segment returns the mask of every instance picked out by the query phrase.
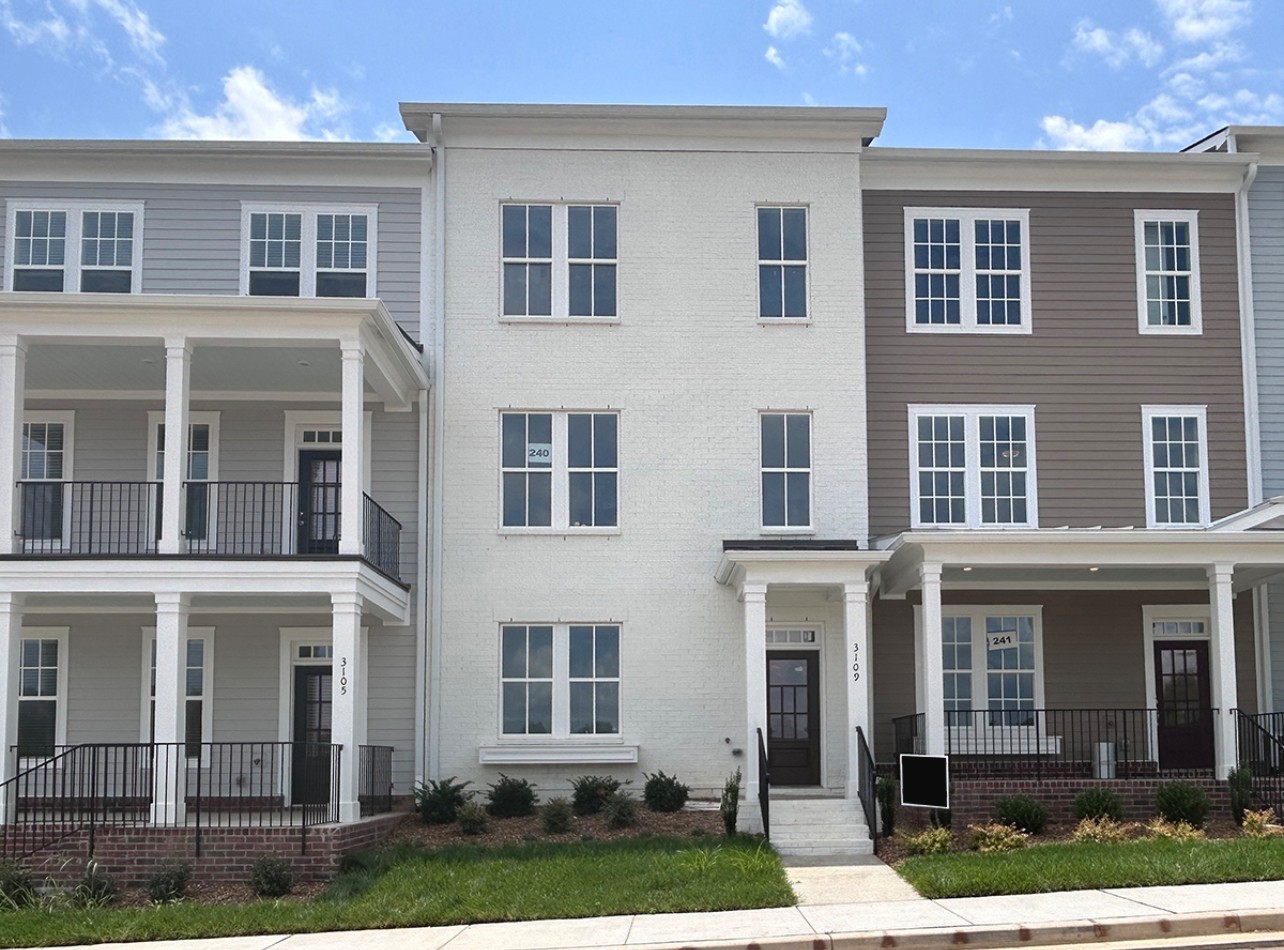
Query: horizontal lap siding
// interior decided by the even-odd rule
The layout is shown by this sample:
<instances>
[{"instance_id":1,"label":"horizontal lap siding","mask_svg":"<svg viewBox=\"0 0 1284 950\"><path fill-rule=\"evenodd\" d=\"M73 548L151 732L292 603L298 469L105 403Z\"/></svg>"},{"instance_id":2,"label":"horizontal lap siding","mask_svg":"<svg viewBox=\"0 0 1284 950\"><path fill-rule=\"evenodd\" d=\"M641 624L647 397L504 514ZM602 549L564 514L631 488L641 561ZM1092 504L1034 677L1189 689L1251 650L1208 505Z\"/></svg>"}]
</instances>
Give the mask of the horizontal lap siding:
<instances>
[{"instance_id":1,"label":"horizontal lap siding","mask_svg":"<svg viewBox=\"0 0 1284 950\"><path fill-rule=\"evenodd\" d=\"M1212 517L1216 518L1244 508L1247 493L1233 200L1228 196L1025 193L865 192L865 208L871 531L875 536L902 531L910 525L907 405L915 403L1034 403L1040 526L1144 525L1146 520L1141 404L1207 404ZM905 325L904 207L948 207L1009 207L1030 209L1032 335L910 334ZM1133 210L1143 208L1198 210L1203 329L1201 336L1163 337L1139 334Z\"/></svg>"}]
</instances>

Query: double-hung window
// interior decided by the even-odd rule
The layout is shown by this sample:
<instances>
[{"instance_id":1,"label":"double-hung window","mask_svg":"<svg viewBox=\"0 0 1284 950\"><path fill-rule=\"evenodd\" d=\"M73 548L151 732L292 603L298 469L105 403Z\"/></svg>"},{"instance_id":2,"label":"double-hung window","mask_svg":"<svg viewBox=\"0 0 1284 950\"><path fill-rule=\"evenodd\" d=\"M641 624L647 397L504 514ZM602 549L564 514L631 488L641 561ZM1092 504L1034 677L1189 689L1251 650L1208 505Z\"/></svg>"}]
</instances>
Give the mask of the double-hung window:
<instances>
[{"instance_id":1,"label":"double-hung window","mask_svg":"<svg viewBox=\"0 0 1284 950\"><path fill-rule=\"evenodd\" d=\"M17 751L19 757L47 757L54 754L58 745L64 741L68 630L64 628L27 629L19 645Z\"/></svg>"},{"instance_id":2,"label":"double-hung window","mask_svg":"<svg viewBox=\"0 0 1284 950\"><path fill-rule=\"evenodd\" d=\"M620 626L616 624L536 624L501 626L501 734L508 736L537 736L562 737L592 735L616 735L620 733Z\"/></svg>"},{"instance_id":3,"label":"double-hung window","mask_svg":"<svg viewBox=\"0 0 1284 950\"><path fill-rule=\"evenodd\" d=\"M69 204L57 201L10 201L8 219L9 246L7 260L6 286L13 291L112 293L140 292L141 278L142 205L137 203L101 202Z\"/></svg>"},{"instance_id":4,"label":"double-hung window","mask_svg":"<svg viewBox=\"0 0 1284 950\"><path fill-rule=\"evenodd\" d=\"M943 688L947 726L961 728L1033 726L1042 697L1041 644L1041 610L1037 607L1003 607L946 608L942 616Z\"/></svg>"},{"instance_id":5,"label":"double-hung window","mask_svg":"<svg viewBox=\"0 0 1284 950\"><path fill-rule=\"evenodd\" d=\"M618 414L614 412L503 412L500 419L501 437L501 528L559 530L615 529L618 524Z\"/></svg>"},{"instance_id":6,"label":"double-hung window","mask_svg":"<svg viewBox=\"0 0 1284 950\"><path fill-rule=\"evenodd\" d=\"M1031 333L1031 303L1029 257L1029 211L1014 209L905 208L906 297L907 327L912 332L960 332Z\"/></svg>"},{"instance_id":7,"label":"double-hung window","mask_svg":"<svg viewBox=\"0 0 1284 950\"><path fill-rule=\"evenodd\" d=\"M1034 440L1034 406L909 406L911 502L912 527L1034 527L1038 524Z\"/></svg>"},{"instance_id":8,"label":"double-hung window","mask_svg":"<svg viewBox=\"0 0 1284 950\"><path fill-rule=\"evenodd\" d=\"M201 754L201 743L210 741L212 718L212 704L209 700L212 662L212 632L208 631L199 636L189 636L186 642L185 663L183 682L184 702L184 744L187 757L198 758ZM149 683L142 741L150 743L155 741L155 715L157 647L154 631L148 631L152 634L146 640L148 649L144 673Z\"/></svg>"},{"instance_id":9,"label":"double-hung window","mask_svg":"<svg viewBox=\"0 0 1284 950\"><path fill-rule=\"evenodd\" d=\"M1207 452L1206 411L1204 406L1142 406L1144 440L1147 511L1147 527L1186 527L1207 525L1210 519Z\"/></svg>"},{"instance_id":10,"label":"double-hung window","mask_svg":"<svg viewBox=\"0 0 1284 950\"><path fill-rule=\"evenodd\" d=\"M69 411L27 413L22 428L21 490L22 500L21 532L27 550L52 550L62 545L66 537L70 512L67 506L67 484L72 476L72 445L74 413Z\"/></svg>"},{"instance_id":11,"label":"double-hung window","mask_svg":"<svg viewBox=\"0 0 1284 950\"><path fill-rule=\"evenodd\" d=\"M215 505L217 498L211 496L211 483L218 479L219 412L189 412L187 460L184 470L184 536L191 542L201 542L204 550L210 549L204 542L212 542L211 528L216 522ZM152 461L153 478L158 482L163 481L166 436L163 412L149 412L150 432L149 456ZM156 514L158 529L161 506L158 495Z\"/></svg>"},{"instance_id":12,"label":"double-hung window","mask_svg":"<svg viewBox=\"0 0 1284 950\"><path fill-rule=\"evenodd\" d=\"M761 497L762 527L766 530L798 530L811 528L811 414L803 412L784 413L762 412L760 418Z\"/></svg>"},{"instance_id":13,"label":"double-hung window","mask_svg":"<svg viewBox=\"0 0 1284 950\"><path fill-rule=\"evenodd\" d=\"M614 320L617 316L618 206L609 204L506 203L501 206L501 313L504 318L593 319Z\"/></svg>"},{"instance_id":14,"label":"double-hung window","mask_svg":"<svg viewBox=\"0 0 1284 950\"><path fill-rule=\"evenodd\" d=\"M808 262L807 209L803 207L787 207L771 206L757 208L759 311L759 319L808 319Z\"/></svg>"},{"instance_id":15,"label":"double-hung window","mask_svg":"<svg viewBox=\"0 0 1284 950\"><path fill-rule=\"evenodd\" d=\"M1135 224L1139 318L1140 333L1181 334L1199 334L1202 328L1197 219L1196 211L1168 211L1138 210L1134 212Z\"/></svg>"},{"instance_id":16,"label":"double-hung window","mask_svg":"<svg viewBox=\"0 0 1284 950\"><path fill-rule=\"evenodd\" d=\"M241 293L256 296L333 297L366 298L376 296L376 206L280 206L243 203L242 232L243 257Z\"/></svg>"}]
</instances>

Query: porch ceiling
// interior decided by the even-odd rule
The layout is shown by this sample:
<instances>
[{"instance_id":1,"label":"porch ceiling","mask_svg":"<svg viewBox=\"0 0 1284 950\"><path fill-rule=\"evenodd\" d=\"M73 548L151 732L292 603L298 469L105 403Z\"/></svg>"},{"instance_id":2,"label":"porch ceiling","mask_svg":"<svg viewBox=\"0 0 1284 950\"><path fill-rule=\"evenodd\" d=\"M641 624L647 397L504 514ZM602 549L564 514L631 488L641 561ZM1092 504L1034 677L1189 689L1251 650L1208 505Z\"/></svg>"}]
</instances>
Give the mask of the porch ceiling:
<instances>
[{"instance_id":1,"label":"porch ceiling","mask_svg":"<svg viewBox=\"0 0 1284 950\"><path fill-rule=\"evenodd\" d=\"M328 596L316 593L296 594L283 593L268 595L203 593L192 595L189 611L191 616L206 614L280 615L296 618L304 617L328 625L331 611L331 602ZM27 594L24 601L24 613L29 614L57 615L62 614L104 614L151 617L155 612L155 601L152 595L135 593L123 594L93 592L89 593Z\"/></svg>"}]
</instances>

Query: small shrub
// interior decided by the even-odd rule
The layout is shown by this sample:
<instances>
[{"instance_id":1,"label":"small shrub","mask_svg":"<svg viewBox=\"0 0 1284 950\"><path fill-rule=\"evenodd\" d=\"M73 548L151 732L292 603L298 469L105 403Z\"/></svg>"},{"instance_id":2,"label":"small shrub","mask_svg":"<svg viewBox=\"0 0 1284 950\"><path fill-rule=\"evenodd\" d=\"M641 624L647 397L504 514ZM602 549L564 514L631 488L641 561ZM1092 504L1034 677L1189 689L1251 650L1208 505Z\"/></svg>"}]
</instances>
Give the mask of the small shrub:
<instances>
[{"instance_id":1,"label":"small shrub","mask_svg":"<svg viewBox=\"0 0 1284 950\"><path fill-rule=\"evenodd\" d=\"M1073 841L1080 843L1116 843L1128 840L1137 828L1135 823L1124 824L1106 815L1082 818L1073 833Z\"/></svg>"},{"instance_id":2,"label":"small shrub","mask_svg":"<svg viewBox=\"0 0 1284 950\"><path fill-rule=\"evenodd\" d=\"M905 845L911 855L941 854L948 853L952 846L952 836L949 828L930 828L917 834L901 835Z\"/></svg>"},{"instance_id":3,"label":"small shrub","mask_svg":"<svg viewBox=\"0 0 1284 950\"><path fill-rule=\"evenodd\" d=\"M456 821L458 809L469 801L475 792L465 791L470 782L456 783L454 776L438 781L430 780L413 790L415 809L424 822L430 824L448 824Z\"/></svg>"},{"instance_id":4,"label":"small shrub","mask_svg":"<svg viewBox=\"0 0 1284 950\"><path fill-rule=\"evenodd\" d=\"M489 822L487 812L481 805L469 801L457 809L457 820L461 833L468 836L481 835L487 831Z\"/></svg>"},{"instance_id":5,"label":"small shrub","mask_svg":"<svg viewBox=\"0 0 1284 950\"><path fill-rule=\"evenodd\" d=\"M29 869L10 861L0 861L0 910L9 909L19 909L35 903L36 895L33 877Z\"/></svg>"},{"instance_id":6,"label":"small shrub","mask_svg":"<svg viewBox=\"0 0 1284 950\"><path fill-rule=\"evenodd\" d=\"M691 835L694 837L703 837L706 833L705 829L701 826L696 826L692 828Z\"/></svg>"},{"instance_id":7,"label":"small shrub","mask_svg":"<svg viewBox=\"0 0 1284 950\"><path fill-rule=\"evenodd\" d=\"M99 907L108 905L116 898L119 889L114 877L105 870L95 861L91 860L86 866L80 880L71 893L71 898L76 904L86 907Z\"/></svg>"},{"instance_id":8,"label":"small shrub","mask_svg":"<svg viewBox=\"0 0 1284 950\"><path fill-rule=\"evenodd\" d=\"M1245 810L1242 816L1242 828L1244 836L1252 838L1263 838L1275 836L1284 833L1284 829L1274 823L1275 813L1273 808L1269 807L1261 810Z\"/></svg>"},{"instance_id":9,"label":"small shrub","mask_svg":"<svg viewBox=\"0 0 1284 950\"><path fill-rule=\"evenodd\" d=\"M1174 823L1184 822L1196 828L1201 827L1204 819L1211 808L1211 803L1208 795L1201 787L1185 782L1173 782L1159 787L1156 797L1156 807L1160 816Z\"/></svg>"},{"instance_id":10,"label":"small shrub","mask_svg":"<svg viewBox=\"0 0 1284 950\"><path fill-rule=\"evenodd\" d=\"M897 800L896 780L891 775L884 775L878 778L876 785L876 793L882 834L889 836L893 835L895 831Z\"/></svg>"},{"instance_id":11,"label":"small shrub","mask_svg":"<svg viewBox=\"0 0 1284 950\"><path fill-rule=\"evenodd\" d=\"M144 879L143 886L148 898L154 903L166 903L182 900L185 896L192 872L190 865L184 863L167 865L150 874Z\"/></svg>"},{"instance_id":12,"label":"small shrub","mask_svg":"<svg viewBox=\"0 0 1284 950\"><path fill-rule=\"evenodd\" d=\"M972 850L983 852L1004 852L1022 848L1026 845L1028 834L1013 826L995 822L982 825L968 825L970 835L969 845Z\"/></svg>"},{"instance_id":13,"label":"small shrub","mask_svg":"<svg viewBox=\"0 0 1284 950\"><path fill-rule=\"evenodd\" d=\"M1119 795L1112 789L1105 787L1089 788L1075 797L1072 807L1073 816L1081 822L1086 819L1100 819L1105 818L1117 823L1123 820L1123 806Z\"/></svg>"},{"instance_id":14,"label":"small shrub","mask_svg":"<svg viewBox=\"0 0 1284 950\"><path fill-rule=\"evenodd\" d=\"M1152 838L1165 839L1180 842L1187 842L1203 839L1205 835L1204 831L1185 821L1171 821L1163 817L1157 817L1145 826L1148 836Z\"/></svg>"},{"instance_id":15,"label":"small shrub","mask_svg":"<svg viewBox=\"0 0 1284 950\"><path fill-rule=\"evenodd\" d=\"M739 800L742 777L741 769L737 768L733 774L726 779L720 800L720 812L726 836L736 836Z\"/></svg>"},{"instance_id":16,"label":"small shrub","mask_svg":"<svg viewBox=\"0 0 1284 950\"><path fill-rule=\"evenodd\" d=\"M251 863L248 884L254 894L262 898L278 898L289 894L294 887L296 876L288 863L282 859L264 854Z\"/></svg>"},{"instance_id":17,"label":"small shrub","mask_svg":"<svg viewBox=\"0 0 1284 950\"><path fill-rule=\"evenodd\" d=\"M644 773L646 780L643 793L644 802L650 810L660 812L676 812L683 808L688 798L689 787L681 782L674 776L668 776L662 770L652 774Z\"/></svg>"},{"instance_id":18,"label":"small shrub","mask_svg":"<svg viewBox=\"0 0 1284 950\"><path fill-rule=\"evenodd\" d=\"M934 828L943 828L947 829L951 828L952 816L950 809L944 809L930 808L928 811L929 824Z\"/></svg>"},{"instance_id":19,"label":"small shrub","mask_svg":"<svg viewBox=\"0 0 1284 950\"><path fill-rule=\"evenodd\" d=\"M572 793L571 804L575 815L580 816L595 814L601 811L607 799L618 791L624 783L610 776L584 775L572 780Z\"/></svg>"},{"instance_id":20,"label":"small shrub","mask_svg":"<svg viewBox=\"0 0 1284 950\"><path fill-rule=\"evenodd\" d=\"M1237 824L1244 825L1245 813L1251 806L1253 793L1253 774L1247 767L1239 767L1229 771L1228 778L1232 816Z\"/></svg>"},{"instance_id":21,"label":"small shrub","mask_svg":"<svg viewBox=\"0 0 1284 950\"><path fill-rule=\"evenodd\" d=\"M1043 804L1027 796L1002 797L996 801L995 813L997 820L1000 824L1011 826L1032 835L1040 835L1046 826L1048 818L1048 810Z\"/></svg>"},{"instance_id":22,"label":"small shrub","mask_svg":"<svg viewBox=\"0 0 1284 950\"><path fill-rule=\"evenodd\" d=\"M527 780L510 777L501 772L499 781L489 785L487 810L492 816L500 818L524 817L534 813L535 805L538 799L534 790L535 786Z\"/></svg>"},{"instance_id":23,"label":"small shrub","mask_svg":"<svg viewBox=\"0 0 1284 950\"><path fill-rule=\"evenodd\" d=\"M637 800L626 793L616 793L607 799L602 811L607 827L613 829L620 829L632 827L637 823Z\"/></svg>"},{"instance_id":24,"label":"small shrub","mask_svg":"<svg viewBox=\"0 0 1284 950\"><path fill-rule=\"evenodd\" d=\"M572 828L572 810L569 802L566 798L558 797L549 800L541 810L541 814L544 831L548 834L558 834L570 832Z\"/></svg>"}]
</instances>

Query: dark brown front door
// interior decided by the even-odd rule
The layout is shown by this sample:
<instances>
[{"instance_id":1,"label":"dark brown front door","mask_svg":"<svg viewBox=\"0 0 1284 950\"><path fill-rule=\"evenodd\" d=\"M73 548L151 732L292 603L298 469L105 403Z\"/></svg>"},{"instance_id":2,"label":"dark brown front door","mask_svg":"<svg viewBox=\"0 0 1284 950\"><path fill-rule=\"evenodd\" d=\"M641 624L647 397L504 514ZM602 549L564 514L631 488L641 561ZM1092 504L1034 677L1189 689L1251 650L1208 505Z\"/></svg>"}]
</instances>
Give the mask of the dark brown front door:
<instances>
[{"instance_id":1,"label":"dark brown front door","mask_svg":"<svg viewBox=\"0 0 1284 950\"><path fill-rule=\"evenodd\" d=\"M325 803L330 801L332 773L331 760L331 722L332 668L328 666L295 666L294 673L293 786L293 804L308 805Z\"/></svg>"},{"instance_id":2,"label":"dark brown front door","mask_svg":"<svg viewBox=\"0 0 1284 950\"><path fill-rule=\"evenodd\" d=\"M1155 641L1154 648L1158 726L1159 768L1164 769L1205 769L1213 767L1213 715L1211 710L1208 643L1199 641Z\"/></svg>"},{"instance_id":3,"label":"dark brown front door","mask_svg":"<svg viewBox=\"0 0 1284 950\"><path fill-rule=\"evenodd\" d=\"M820 785L820 739L819 654L814 651L773 652L767 653L768 759L771 785Z\"/></svg>"}]
</instances>

